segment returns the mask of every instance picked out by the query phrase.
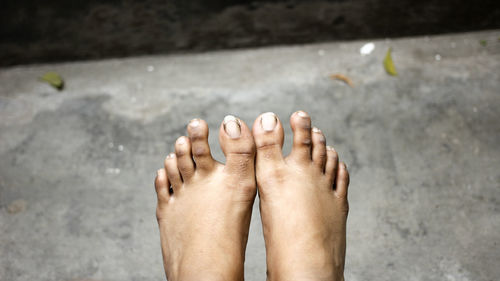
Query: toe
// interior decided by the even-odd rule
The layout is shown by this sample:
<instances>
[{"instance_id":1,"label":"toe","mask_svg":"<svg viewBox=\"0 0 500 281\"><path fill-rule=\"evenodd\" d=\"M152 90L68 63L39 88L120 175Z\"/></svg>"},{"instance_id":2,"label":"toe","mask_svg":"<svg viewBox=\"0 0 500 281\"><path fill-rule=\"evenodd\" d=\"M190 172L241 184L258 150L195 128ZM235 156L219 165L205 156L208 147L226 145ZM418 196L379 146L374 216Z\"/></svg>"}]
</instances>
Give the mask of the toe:
<instances>
[{"instance_id":1,"label":"toe","mask_svg":"<svg viewBox=\"0 0 500 281\"><path fill-rule=\"evenodd\" d=\"M338 197L345 198L347 197L347 193L349 182L349 175L346 164L343 162L341 162L338 169L336 178L335 187L335 193Z\"/></svg>"},{"instance_id":2,"label":"toe","mask_svg":"<svg viewBox=\"0 0 500 281\"><path fill-rule=\"evenodd\" d=\"M291 127L293 131L293 144L292 151L290 157L296 160L302 161L311 160L311 143L312 145L311 136L311 120L309 116L306 112L302 111L298 111L291 115L290 121Z\"/></svg>"},{"instance_id":3,"label":"toe","mask_svg":"<svg viewBox=\"0 0 500 281\"><path fill-rule=\"evenodd\" d=\"M194 172L194 164L193 159L191 153L191 144L189 138L184 136L180 136L177 140L175 144L175 152L177 160L177 166L181 174L183 181L188 181L193 176Z\"/></svg>"},{"instance_id":4,"label":"toe","mask_svg":"<svg viewBox=\"0 0 500 281\"><path fill-rule=\"evenodd\" d=\"M157 171L157 175L155 179L155 187L157 194L158 200L158 204L164 204L168 202L169 196L169 189L170 185L168 181L167 175L165 169L160 169Z\"/></svg>"},{"instance_id":5,"label":"toe","mask_svg":"<svg viewBox=\"0 0 500 281\"><path fill-rule=\"evenodd\" d=\"M203 120L199 119L193 119L189 124L187 129L189 137L191 142L192 148L192 153L196 166L196 171L208 171L212 170L216 163L214 159L212 158L208 141L208 137L209 131L207 123Z\"/></svg>"},{"instance_id":6,"label":"toe","mask_svg":"<svg viewBox=\"0 0 500 281\"><path fill-rule=\"evenodd\" d=\"M222 150L226 157L226 163L225 170L230 173L237 173L244 177L251 178L252 182L254 179L254 168L255 146L251 132L244 122L233 116L229 115L224 118L223 122L221 125L219 135L219 140Z\"/></svg>"},{"instance_id":7,"label":"toe","mask_svg":"<svg viewBox=\"0 0 500 281\"><path fill-rule=\"evenodd\" d=\"M326 147L327 158L325 166L325 174L329 181L332 186L335 182L335 179L337 174L338 166L338 155L334 148L330 146Z\"/></svg>"},{"instance_id":8,"label":"toe","mask_svg":"<svg viewBox=\"0 0 500 281\"><path fill-rule=\"evenodd\" d=\"M324 171L326 161L327 157L326 148L326 139L321 130L313 126L312 131L312 160L315 165L316 166L322 171Z\"/></svg>"},{"instance_id":9,"label":"toe","mask_svg":"<svg viewBox=\"0 0 500 281\"><path fill-rule=\"evenodd\" d=\"M283 161L282 149L284 138L284 134L282 125L278 117L273 112L269 112L260 115L255 121L253 125L253 133L255 144L256 144L257 154L256 160L260 167L264 167L269 165L273 165L277 162Z\"/></svg>"},{"instance_id":10,"label":"toe","mask_svg":"<svg viewBox=\"0 0 500 281\"><path fill-rule=\"evenodd\" d=\"M175 193L176 192L182 187L183 183L181 176L181 175L177 166L177 160L176 155L175 153L171 153L166 157L164 166L166 171L167 177L171 185L174 192Z\"/></svg>"}]
</instances>

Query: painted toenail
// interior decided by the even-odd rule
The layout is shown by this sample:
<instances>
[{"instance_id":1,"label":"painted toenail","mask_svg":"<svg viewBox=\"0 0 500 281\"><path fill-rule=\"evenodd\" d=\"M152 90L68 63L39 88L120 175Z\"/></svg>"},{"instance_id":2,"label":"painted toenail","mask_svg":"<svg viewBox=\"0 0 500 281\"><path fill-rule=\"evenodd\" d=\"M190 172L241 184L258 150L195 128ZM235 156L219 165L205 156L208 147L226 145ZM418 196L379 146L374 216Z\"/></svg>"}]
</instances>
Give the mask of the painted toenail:
<instances>
[{"instance_id":1,"label":"painted toenail","mask_svg":"<svg viewBox=\"0 0 500 281\"><path fill-rule=\"evenodd\" d=\"M241 134L240 122L237 118L231 115L227 115L224 119L223 123L224 125L224 129L229 136L230 138L235 139L239 138Z\"/></svg>"},{"instance_id":2,"label":"painted toenail","mask_svg":"<svg viewBox=\"0 0 500 281\"><path fill-rule=\"evenodd\" d=\"M277 124L276 114L275 116L275 114L271 112L266 112L268 113L264 113L261 118L261 125L264 130L268 132L273 131Z\"/></svg>"},{"instance_id":3,"label":"painted toenail","mask_svg":"<svg viewBox=\"0 0 500 281\"><path fill-rule=\"evenodd\" d=\"M194 119L190 121L189 126L194 127L192 128L198 127L200 123L199 119Z\"/></svg>"},{"instance_id":4,"label":"painted toenail","mask_svg":"<svg viewBox=\"0 0 500 281\"><path fill-rule=\"evenodd\" d=\"M297 115L304 118L308 117L308 114L306 112L302 111L299 111L298 110Z\"/></svg>"}]
</instances>

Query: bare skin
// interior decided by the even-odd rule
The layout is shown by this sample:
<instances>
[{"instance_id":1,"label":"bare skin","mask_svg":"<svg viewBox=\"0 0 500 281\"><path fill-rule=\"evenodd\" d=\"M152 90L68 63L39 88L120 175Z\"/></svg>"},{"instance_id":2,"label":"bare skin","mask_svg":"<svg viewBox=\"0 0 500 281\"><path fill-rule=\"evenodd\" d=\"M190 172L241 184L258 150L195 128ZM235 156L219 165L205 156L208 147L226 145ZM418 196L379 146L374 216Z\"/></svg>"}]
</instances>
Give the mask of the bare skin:
<instances>
[{"instance_id":1,"label":"bare skin","mask_svg":"<svg viewBox=\"0 0 500 281\"><path fill-rule=\"evenodd\" d=\"M260 206L267 252L268 280L343 280L346 222L348 210L347 193L349 178L345 164L338 162L338 156L334 149L325 145L325 138L321 131L311 127L311 119L303 112L297 112L291 116L291 123L294 134L294 143L291 155L284 158L281 151L284 137L281 122L274 114L263 114L255 121L252 134L243 122L233 117L225 118L219 132L219 141L226 156L226 166L216 162L210 154L207 124L202 120L193 120L188 126L189 137L181 137L176 141L175 154L168 155L163 169L158 170L155 186L158 196L157 216L159 224L165 272L168 280L243 280L243 265L253 202L256 194L256 175L260 199Z\"/></svg>"},{"instance_id":2,"label":"bare skin","mask_svg":"<svg viewBox=\"0 0 500 281\"><path fill-rule=\"evenodd\" d=\"M219 132L219 141L226 158L226 166L212 159L208 142L208 125L202 120L194 119L187 127L189 137L180 137L175 143L175 154L171 154L165 159L164 168L159 170L155 182L158 199L157 212L165 272L169 281L231 280L244 280L243 266L253 203L256 193L255 174L254 170L255 146L250 130L241 120L230 116L225 118Z\"/></svg>"},{"instance_id":3,"label":"bare skin","mask_svg":"<svg viewBox=\"0 0 500 281\"><path fill-rule=\"evenodd\" d=\"M281 154L284 137L282 125L278 118L272 113L262 114L253 124L253 134L257 149L256 160L256 175L260 201L260 208L267 254L267 279L271 281L280 280L345 280L343 275L346 244L346 223L348 211L347 190L349 182L349 176L345 163L338 163L338 155L332 147L327 147L324 135L318 128L311 128L311 119L305 112L299 111L292 115L290 121L294 133L292 153L286 157Z\"/></svg>"}]
</instances>

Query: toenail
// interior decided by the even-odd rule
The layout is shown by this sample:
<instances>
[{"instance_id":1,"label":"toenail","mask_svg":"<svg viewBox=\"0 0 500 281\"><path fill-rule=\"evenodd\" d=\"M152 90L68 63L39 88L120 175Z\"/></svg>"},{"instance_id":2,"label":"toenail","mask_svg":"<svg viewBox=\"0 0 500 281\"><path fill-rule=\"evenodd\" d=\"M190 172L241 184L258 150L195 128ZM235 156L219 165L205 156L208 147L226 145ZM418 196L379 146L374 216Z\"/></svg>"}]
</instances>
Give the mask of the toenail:
<instances>
[{"instance_id":1,"label":"toenail","mask_svg":"<svg viewBox=\"0 0 500 281\"><path fill-rule=\"evenodd\" d=\"M267 113L262 114L261 121L261 125L264 130L268 132L273 131L277 124L277 121L275 113L269 112Z\"/></svg>"},{"instance_id":2,"label":"toenail","mask_svg":"<svg viewBox=\"0 0 500 281\"><path fill-rule=\"evenodd\" d=\"M175 156L175 153L171 153L167 155L167 159L175 158L176 154Z\"/></svg>"},{"instance_id":3,"label":"toenail","mask_svg":"<svg viewBox=\"0 0 500 281\"><path fill-rule=\"evenodd\" d=\"M189 126L194 127L192 128L198 127L200 123L199 119L194 119L190 121Z\"/></svg>"},{"instance_id":4,"label":"toenail","mask_svg":"<svg viewBox=\"0 0 500 281\"><path fill-rule=\"evenodd\" d=\"M230 138L235 139L239 138L241 134L240 122L237 118L231 115L227 115L224 119L223 123L225 132L228 134Z\"/></svg>"},{"instance_id":5,"label":"toenail","mask_svg":"<svg viewBox=\"0 0 500 281\"><path fill-rule=\"evenodd\" d=\"M186 138L185 137L181 137L177 140L177 144L182 145L186 143Z\"/></svg>"},{"instance_id":6,"label":"toenail","mask_svg":"<svg viewBox=\"0 0 500 281\"><path fill-rule=\"evenodd\" d=\"M304 118L308 117L308 114L306 112L302 111L299 111L298 110L297 115Z\"/></svg>"},{"instance_id":7,"label":"toenail","mask_svg":"<svg viewBox=\"0 0 500 281\"><path fill-rule=\"evenodd\" d=\"M322 143L326 143L326 139L324 135L322 133L320 129L316 127L313 127L312 130L312 132L319 134L319 141Z\"/></svg>"},{"instance_id":8,"label":"toenail","mask_svg":"<svg viewBox=\"0 0 500 281\"><path fill-rule=\"evenodd\" d=\"M326 149L331 151L335 151L333 147L329 146L327 146Z\"/></svg>"}]
</instances>

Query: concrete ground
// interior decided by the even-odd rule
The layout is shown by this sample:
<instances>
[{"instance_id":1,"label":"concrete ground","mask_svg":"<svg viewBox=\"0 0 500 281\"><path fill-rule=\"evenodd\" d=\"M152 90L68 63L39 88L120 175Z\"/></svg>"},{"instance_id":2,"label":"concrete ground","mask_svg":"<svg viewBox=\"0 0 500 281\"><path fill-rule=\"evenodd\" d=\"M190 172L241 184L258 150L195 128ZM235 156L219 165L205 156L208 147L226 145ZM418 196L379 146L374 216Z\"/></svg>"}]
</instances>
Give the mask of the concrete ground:
<instances>
[{"instance_id":1,"label":"concrete ground","mask_svg":"<svg viewBox=\"0 0 500 281\"><path fill-rule=\"evenodd\" d=\"M496 280L500 274L500 234L500 34L499 30L466 34L374 41L377 49L369 56L360 56L359 49L366 41L269 48L188 55L163 56L6 68L0 70L0 280L160 280L164 278L155 213L154 175L177 137L185 133L185 124L194 117L205 118L213 132L210 138L217 159L223 161L215 131L225 114L235 114L250 124L259 113L269 111L277 113L288 127L288 116L297 109L307 110L313 117L313 124L322 129L348 165L352 179L349 198L351 207L348 223L346 280ZM265 253L257 203L255 206L247 251L246 280L265 280ZM65 90L58 92L36 78L49 70L58 71L66 81ZM399 77L386 75L381 61L389 45L394 49L393 56ZM328 77L341 72L352 79L354 88ZM290 132L287 128L285 151L290 151Z\"/></svg>"}]
</instances>

